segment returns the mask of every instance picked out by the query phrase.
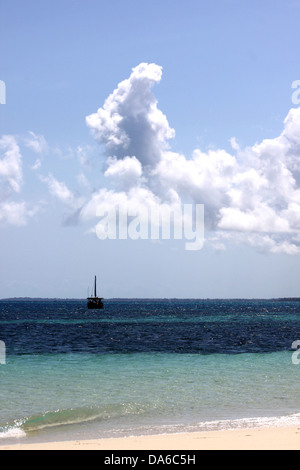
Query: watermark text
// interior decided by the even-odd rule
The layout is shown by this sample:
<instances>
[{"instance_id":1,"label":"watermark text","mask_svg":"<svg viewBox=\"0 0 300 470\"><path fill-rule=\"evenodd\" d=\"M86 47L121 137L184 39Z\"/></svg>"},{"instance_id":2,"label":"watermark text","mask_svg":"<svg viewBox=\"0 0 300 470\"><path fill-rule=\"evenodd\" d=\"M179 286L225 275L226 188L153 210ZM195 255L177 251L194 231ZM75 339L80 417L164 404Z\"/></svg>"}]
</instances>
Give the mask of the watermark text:
<instances>
[{"instance_id":1,"label":"watermark text","mask_svg":"<svg viewBox=\"0 0 300 470\"><path fill-rule=\"evenodd\" d=\"M6 347L4 342L0 340L0 365L5 365L6 363Z\"/></svg>"},{"instance_id":2,"label":"watermark text","mask_svg":"<svg viewBox=\"0 0 300 470\"><path fill-rule=\"evenodd\" d=\"M300 80L294 80L292 84L292 88L296 90L292 93L292 103L296 105L299 105L300 103Z\"/></svg>"},{"instance_id":3,"label":"watermark text","mask_svg":"<svg viewBox=\"0 0 300 470\"><path fill-rule=\"evenodd\" d=\"M300 340L297 340L292 343L291 349L295 350L295 351L292 355L292 362L295 366L296 365L300 364Z\"/></svg>"},{"instance_id":4,"label":"watermark text","mask_svg":"<svg viewBox=\"0 0 300 470\"><path fill-rule=\"evenodd\" d=\"M0 104L6 104L6 85L4 81L0 80Z\"/></svg>"},{"instance_id":5,"label":"watermark text","mask_svg":"<svg viewBox=\"0 0 300 470\"><path fill-rule=\"evenodd\" d=\"M123 240L127 239L136 240L140 239L144 240L148 239L155 240L168 240L172 239L177 240L186 239L185 250L199 250L203 248L204 242L204 204L184 204L183 207L170 208L169 206L163 205L149 208L144 207L136 209L128 207L125 205L114 206L107 209L99 207L97 211L97 216L101 218L96 227L96 234L100 240L111 239L116 239Z\"/></svg>"}]
</instances>

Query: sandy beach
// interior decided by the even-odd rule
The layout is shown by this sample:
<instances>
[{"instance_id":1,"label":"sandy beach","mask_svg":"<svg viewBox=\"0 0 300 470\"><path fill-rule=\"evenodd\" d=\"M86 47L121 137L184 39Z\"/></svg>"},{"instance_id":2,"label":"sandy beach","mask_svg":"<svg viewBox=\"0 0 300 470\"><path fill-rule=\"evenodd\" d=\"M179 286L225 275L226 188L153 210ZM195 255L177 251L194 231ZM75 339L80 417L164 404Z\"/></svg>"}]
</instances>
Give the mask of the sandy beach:
<instances>
[{"instance_id":1,"label":"sandy beach","mask_svg":"<svg viewBox=\"0 0 300 470\"><path fill-rule=\"evenodd\" d=\"M236 430L216 431L140 436L134 437L102 439L94 440L81 440L28 444L0 445L0 450L300 450L300 427L290 427L256 428Z\"/></svg>"}]
</instances>

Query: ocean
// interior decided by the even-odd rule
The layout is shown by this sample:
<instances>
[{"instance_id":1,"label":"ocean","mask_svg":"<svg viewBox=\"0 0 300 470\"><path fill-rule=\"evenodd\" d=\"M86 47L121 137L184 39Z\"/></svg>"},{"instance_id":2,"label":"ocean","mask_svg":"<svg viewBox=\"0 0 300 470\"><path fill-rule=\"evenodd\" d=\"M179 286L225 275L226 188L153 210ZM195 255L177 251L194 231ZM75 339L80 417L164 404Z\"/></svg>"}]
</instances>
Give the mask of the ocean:
<instances>
[{"instance_id":1,"label":"ocean","mask_svg":"<svg viewBox=\"0 0 300 470\"><path fill-rule=\"evenodd\" d=\"M5 355L0 362L0 444L82 439L205 430L230 429L255 426L300 424L300 395L298 389L300 374L300 364L293 359L297 353L292 347L293 342L300 340L300 302L292 299L275 300L107 299L103 310L87 310L86 300L0 300L0 343L5 346Z\"/></svg>"}]
</instances>

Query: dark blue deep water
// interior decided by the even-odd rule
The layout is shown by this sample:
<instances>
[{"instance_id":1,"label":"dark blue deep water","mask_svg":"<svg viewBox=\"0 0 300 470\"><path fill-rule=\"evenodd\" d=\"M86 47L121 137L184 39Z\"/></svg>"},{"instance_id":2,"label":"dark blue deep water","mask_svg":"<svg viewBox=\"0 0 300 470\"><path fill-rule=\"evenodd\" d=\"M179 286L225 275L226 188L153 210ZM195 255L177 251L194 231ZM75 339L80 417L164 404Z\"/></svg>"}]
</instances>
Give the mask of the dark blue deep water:
<instances>
[{"instance_id":1,"label":"dark blue deep water","mask_svg":"<svg viewBox=\"0 0 300 470\"><path fill-rule=\"evenodd\" d=\"M270 352L288 350L294 340L300 336L300 301L229 300L106 300L104 310L87 310L85 301L58 301L0 301L0 337L6 344L8 354L28 354L81 352L86 353L124 353L157 352L180 353L225 353Z\"/></svg>"}]
</instances>

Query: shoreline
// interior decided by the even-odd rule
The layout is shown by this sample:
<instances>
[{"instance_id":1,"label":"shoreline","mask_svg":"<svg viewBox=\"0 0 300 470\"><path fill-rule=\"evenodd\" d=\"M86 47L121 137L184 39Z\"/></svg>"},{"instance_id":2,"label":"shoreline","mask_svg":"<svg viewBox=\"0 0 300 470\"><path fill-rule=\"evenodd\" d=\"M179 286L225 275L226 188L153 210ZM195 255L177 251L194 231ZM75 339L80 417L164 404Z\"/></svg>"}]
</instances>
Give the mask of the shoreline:
<instances>
[{"instance_id":1,"label":"shoreline","mask_svg":"<svg viewBox=\"0 0 300 470\"><path fill-rule=\"evenodd\" d=\"M116 438L107 438L95 439L52 442L32 443L19 443L7 445L0 445L0 450L105 450L177 450L181 449L188 450L300 450L300 426L261 427L230 430L206 431L184 433L135 436Z\"/></svg>"}]
</instances>

